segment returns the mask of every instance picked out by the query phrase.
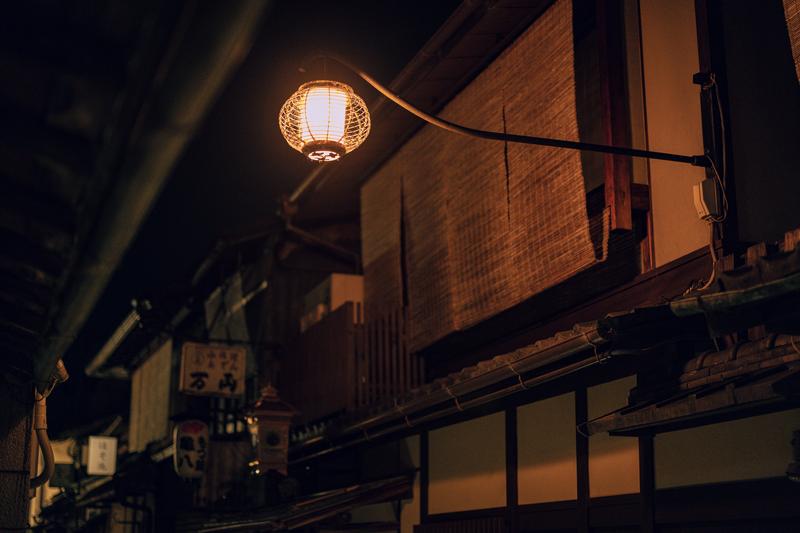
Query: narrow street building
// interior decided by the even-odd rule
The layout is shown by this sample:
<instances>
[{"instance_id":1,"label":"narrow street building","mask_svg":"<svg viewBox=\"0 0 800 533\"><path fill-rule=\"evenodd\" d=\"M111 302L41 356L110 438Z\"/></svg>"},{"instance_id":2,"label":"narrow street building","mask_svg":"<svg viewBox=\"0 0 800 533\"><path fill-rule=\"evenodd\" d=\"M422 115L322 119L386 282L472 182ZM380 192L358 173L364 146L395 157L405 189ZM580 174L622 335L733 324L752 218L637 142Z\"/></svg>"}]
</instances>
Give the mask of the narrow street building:
<instances>
[{"instance_id":1,"label":"narrow street building","mask_svg":"<svg viewBox=\"0 0 800 533\"><path fill-rule=\"evenodd\" d=\"M114 120L90 107L102 100L73 88L75 108L60 122L53 94L36 103L42 128L20 146L0 137L0 171L10 199L0 208L0 249L4 408L0 423L0 530L159 532L263 531L448 533L461 532L791 532L800 524L800 51L800 0L499 0L492 1L292 3L245 1L141 7L142 26L107 26L128 16L123 7L64 9L75 25L116 36L127 75L105 104L133 110ZM84 74L77 45L39 71L29 65L34 52L0 36L9 71L25 73L44 95L45 73L67 85ZM51 151L68 125L92 147L84 161ZM12 109L23 97L5 87L2 98ZM86 56L104 77L106 55ZM96 132L79 120L92 110Z\"/></svg>"}]
</instances>

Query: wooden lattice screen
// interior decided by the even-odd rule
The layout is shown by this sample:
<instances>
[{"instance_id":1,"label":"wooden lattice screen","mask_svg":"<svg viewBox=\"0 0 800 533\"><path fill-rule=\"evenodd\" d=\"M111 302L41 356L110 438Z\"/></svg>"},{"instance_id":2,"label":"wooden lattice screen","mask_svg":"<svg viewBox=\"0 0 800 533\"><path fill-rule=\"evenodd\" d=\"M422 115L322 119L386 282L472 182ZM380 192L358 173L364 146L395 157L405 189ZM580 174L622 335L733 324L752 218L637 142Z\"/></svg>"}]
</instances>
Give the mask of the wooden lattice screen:
<instances>
[{"instance_id":1,"label":"wooden lattice screen","mask_svg":"<svg viewBox=\"0 0 800 533\"><path fill-rule=\"evenodd\" d=\"M356 330L356 360L357 390L356 402L359 407L371 405L393 398L424 383L424 372L421 358L409 353L407 341L405 312L401 309L396 309L381 315L375 315L368 321L359 324Z\"/></svg>"},{"instance_id":2,"label":"wooden lattice screen","mask_svg":"<svg viewBox=\"0 0 800 533\"><path fill-rule=\"evenodd\" d=\"M409 352L406 337L406 322L404 312L400 310L374 316L366 322L361 304L346 303L301 334L289 347L287 355L281 365L280 378L281 396L300 411L300 419L304 422L314 421L344 411L350 411L388 400L423 383L423 370L421 358Z\"/></svg>"},{"instance_id":3,"label":"wooden lattice screen","mask_svg":"<svg viewBox=\"0 0 800 533\"><path fill-rule=\"evenodd\" d=\"M399 251L401 230L405 230L405 254L410 350L416 351L454 331L466 328L547 289L606 258L608 216L602 216L599 246L595 246L590 233L580 152L527 145L510 145L464 137L426 125L370 178L362 190L362 237L365 261L365 287L365 296L368 313L374 301L384 308L402 305L401 254L388 255L389 245ZM444 118L476 128L574 140L579 139L576 106L571 0L559 0L440 112ZM387 261L378 266L378 257Z\"/></svg>"}]
</instances>

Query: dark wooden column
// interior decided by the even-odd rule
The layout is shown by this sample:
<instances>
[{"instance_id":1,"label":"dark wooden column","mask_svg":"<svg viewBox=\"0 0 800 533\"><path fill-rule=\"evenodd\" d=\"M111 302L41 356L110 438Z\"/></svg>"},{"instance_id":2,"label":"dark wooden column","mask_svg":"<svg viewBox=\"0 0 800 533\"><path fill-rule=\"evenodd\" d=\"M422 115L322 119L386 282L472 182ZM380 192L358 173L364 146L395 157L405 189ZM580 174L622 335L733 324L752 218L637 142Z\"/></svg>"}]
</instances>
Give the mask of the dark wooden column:
<instances>
[{"instance_id":1,"label":"dark wooden column","mask_svg":"<svg viewBox=\"0 0 800 533\"><path fill-rule=\"evenodd\" d=\"M695 0L695 10L700 74L715 73L721 99L720 106L725 116L730 116L727 99L726 67L723 53L724 47L718 2L710 2L706 0ZM730 127L723 133L713 90L700 91L702 129L704 150L714 154L718 168L722 169L723 144L728 147L727 153L730 154ZM729 216L719 226L721 233L721 243L724 253L737 253L742 251L739 246L736 204L735 170L728 160L725 179L726 183L726 192L729 208ZM706 178L714 178L712 169L706 167Z\"/></svg>"},{"instance_id":2,"label":"dark wooden column","mask_svg":"<svg viewBox=\"0 0 800 533\"><path fill-rule=\"evenodd\" d=\"M512 408L505 411L505 437L506 471L507 517L508 531L512 533L519 531L518 498L518 450L517 427L517 408Z\"/></svg>"},{"instance_id":3,"label":"dark wooden column","mask_svg":"<svg viewBox=\"0 0 800 533\"><path fill-rule=\"evenodd\" d=\"M420 519L420 523L424 524L428 522L429 484L429 435L428 431L423 431L420 435Z\"/></svg>"},{"instance_id":4,"label":"dark wooden column","mask_svg":"<svg viewBox=\"0 0 800 533\"><path fill-rule=\"evenodd\" d=\"M600 62L602 113L602 123L605 143L617 146L631 146L630 124L630 112L628 103L627 66L622 0L596 0L596 21ZM631 192L632 176L631 157L607 154L604 158L604 184L606 204L610 210L611 230L633 230L633 222Z\"/></svg>"},{"instance_id":5,"label":"dark wooden column","mask_svg":"<svg viewBox=\"0 0 800 533\"><path fill-rule=\"evenodd\" d=\"M589 439L584 433L588 415L587 392L584 387L575 391L575 417L576 423L582 430L576 432L577 489L577 506L576 529L578 533L589 533L589 506L590 502L589 479Z\"/></svg>"},{"instance_id":6,"label":"dark wooden column","mask_svg":"<svg viewBox=\"0 0 800 533\"><path fill-rule=\"evenodd\" d=\"M28 526L28 518L30 501L29 496L33 439L33 389L32 385L15 385L7 383L0 383L0 448L0 531L15 530L26 530Z\"/></svg>"},{"instance_id":7,"label":"dark wooden column","mask_svg":"<svg viewBox=\"0 0 800 533\"><path fill-rule=\"evenodd\" d=\"M655 476L654 453L654 444L652 435L638 437L639 449L640 490L641 500L641 522L640 531L643 533L655 533Z\"/></svg>"}]
</instances>

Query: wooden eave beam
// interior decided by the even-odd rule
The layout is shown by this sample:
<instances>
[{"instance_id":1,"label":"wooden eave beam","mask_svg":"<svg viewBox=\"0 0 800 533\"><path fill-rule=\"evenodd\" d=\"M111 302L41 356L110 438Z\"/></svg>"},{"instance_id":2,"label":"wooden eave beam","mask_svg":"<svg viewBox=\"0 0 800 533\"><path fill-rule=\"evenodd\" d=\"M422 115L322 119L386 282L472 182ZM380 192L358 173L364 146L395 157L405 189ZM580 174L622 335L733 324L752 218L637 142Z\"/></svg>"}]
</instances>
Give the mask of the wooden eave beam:
<instances>
[{"instance_id":1,"label":"wooden eave beam","mask_svg":"<svg viewBox=\"0 0 800 533\"><path fill-rule=\"evenodd\" d=\"M68 259L67 255L46 248L0 226L0 249L4 250L5 260L23 264L42 271L47 275L57 278L63 270Z\"/></svg>"},{"instance_id":2,"label":"wooden eave beam","mask_svg":"<svg viewBox=\"0 0 800 533\"><path fill-rule=\"evenodd\" d=\"M0 144L7 146L17 151L21 151L34 158L44 157L67 167L75 174L84 175L91 173L94 164L96 152L90 141L77 135L65 132L58 128L46 125L41 118L22 113L14 109L2 108L0 110L3 120L0 124Z\"/></svg>"}]
</instances>

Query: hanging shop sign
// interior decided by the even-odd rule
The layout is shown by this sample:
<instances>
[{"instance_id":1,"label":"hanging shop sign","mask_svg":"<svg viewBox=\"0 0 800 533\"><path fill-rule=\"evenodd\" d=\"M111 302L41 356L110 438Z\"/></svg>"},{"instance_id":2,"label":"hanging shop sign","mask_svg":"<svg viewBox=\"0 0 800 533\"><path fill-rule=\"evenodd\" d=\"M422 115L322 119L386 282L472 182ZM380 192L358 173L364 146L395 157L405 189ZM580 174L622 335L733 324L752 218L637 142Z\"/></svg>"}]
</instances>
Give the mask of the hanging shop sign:
<instances>
[{"instance_id":1,"label":"hanging shop sign","mask_svg":"<svg viewBox=\"0 0 800 533\"><path fill-rule=\"evenodd\" d=\"M245 384L246 347L238 346L187 342L182 345L181 372L179 390L187 394L206 396L229 397L237 397L244 394Z\"/></svg>"},{"instance_id":2,"label":"hanging shop sign","mask_svg":"<svg viewBox=\"0 0 800 533\"><path fill-rule=\"evenodd\" d=\"M173 460L173 465L176 473L182 478L199 478L203 476L206 466L209 438L209 431L208 426L205 422L198 420L188 420L176 424L173 433L173 443L174 447Z\"/></svg>"},{"instance_id":3,"label":"hanging shop sign","mask_svg":"<svg viewBox=\"0 0 800 533\"><path fill-rule=\"evenodd\" d=\"M87 475L108 476L113 475L116 471L117 449L117 438L105 436L89 436L88 438Z\"/></svg>"}]
</instances>

